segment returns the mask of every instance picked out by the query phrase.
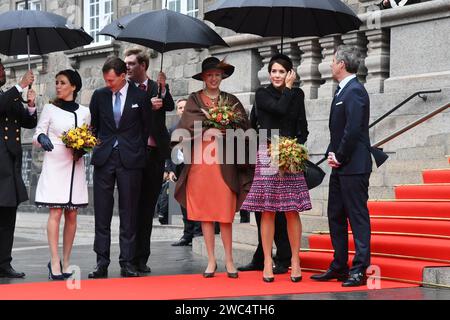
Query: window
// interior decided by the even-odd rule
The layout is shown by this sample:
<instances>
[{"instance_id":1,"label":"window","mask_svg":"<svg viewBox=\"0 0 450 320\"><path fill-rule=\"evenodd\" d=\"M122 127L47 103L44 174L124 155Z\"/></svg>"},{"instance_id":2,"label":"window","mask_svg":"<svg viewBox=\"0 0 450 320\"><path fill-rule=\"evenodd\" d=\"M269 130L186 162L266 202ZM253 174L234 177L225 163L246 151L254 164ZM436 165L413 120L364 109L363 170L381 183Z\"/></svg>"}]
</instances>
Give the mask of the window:
<instances>
[{"instance_id":1,"label":"window","mask_svg":"<svg viewBox=\"0 0 450 320\"><path fill-rule=\"evenodd\" d=\"M41 10L41 0L30 0L28 1L29 5L29 10ZM17 10L25 10L25 1L22 1L17 3Z\"/></svg>"},{"instance_id":2,"label":"window","mask_svg":"<svg viewBox=\"0 0 450 320\"><path fill-rule=\"evenodd\" d=\"M84 0L84 27L85 31L91 35L94 40L92 44L96 45L101 44L109 43L112 39L108 36L103 36L98 34L106 25L112 22L113 13L113 0Z\"/></svg>"},{"instance_id":3,"label":"window","mask_svg":"<svg viewBox=\"0 0 450 320\"><path fill-rule=\"evenodd\" d=\"M166 0L168 1L163 0L163 8L165 8L194 17L198 18L199 11L198 0Z\"/></svg>"},{"instance_id":4,"label":"window","mask_svg":"<svg viewBox=\"0 0 450 320\"><path fill-rule=\"evenodd\" d=\"M24 182L26 186L30 186L31 177L32 157L32 149L31 145L22 145L23 152L22 153L22 177Z\"/></svg>"}]
</instances>

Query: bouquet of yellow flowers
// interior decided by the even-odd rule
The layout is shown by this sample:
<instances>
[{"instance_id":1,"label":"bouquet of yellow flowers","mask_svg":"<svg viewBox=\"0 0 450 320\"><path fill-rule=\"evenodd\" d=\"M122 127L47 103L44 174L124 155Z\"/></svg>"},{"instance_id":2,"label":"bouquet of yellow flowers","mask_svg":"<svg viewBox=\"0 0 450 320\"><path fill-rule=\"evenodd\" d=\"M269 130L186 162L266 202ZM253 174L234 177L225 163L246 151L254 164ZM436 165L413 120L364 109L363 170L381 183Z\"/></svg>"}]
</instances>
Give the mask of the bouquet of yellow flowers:
<instances>
[{"instance_id":1,"label":"bouquet of yellow flowers","mask_svg":"<svg viewBox=\"0 0 450 320\"><path fill-rule=\"evenodd\" d=\"M93 136L91 128L87 124L83 124L81 127L77 127L70 130L62 134L61 138L66 147L73 149L73 157L74 161L78 161L84 154L91 151L98 143L97 137Z\"/></svg>"},{"instance_id":2,"label":"bouquet of yellow flowers","mask_svg":"<svg viewBox=\"0 0 450 320\"><path fill-rule=\"evenodd\" d=\"M236 129L240 128L244 119L243 118L240 112L236 110L237 102L235 105L231 105L227 99L220 97L218 102L218 106L211 108L207 111L201 109L205 115L207 119L203 121L203 126L207 128L215 128L221 130L232 129Z\"/></svg>"},{"instance_id":3,"label":"bouquet of yellow flowers","mask_svg":"<svg viewBox=\"0 0 450 320\"><path fill-rule=\"evenodd\" d=\"M282 177L286 173L290 173L294 174L305 171L305 163L308 158L308 152L307 148L303 145L298 143L296 138L292 139L287 137L275 137L272 142L268 151L271 158L272 163L278 163L279 172Z\"/></svg>"}]
</instances>

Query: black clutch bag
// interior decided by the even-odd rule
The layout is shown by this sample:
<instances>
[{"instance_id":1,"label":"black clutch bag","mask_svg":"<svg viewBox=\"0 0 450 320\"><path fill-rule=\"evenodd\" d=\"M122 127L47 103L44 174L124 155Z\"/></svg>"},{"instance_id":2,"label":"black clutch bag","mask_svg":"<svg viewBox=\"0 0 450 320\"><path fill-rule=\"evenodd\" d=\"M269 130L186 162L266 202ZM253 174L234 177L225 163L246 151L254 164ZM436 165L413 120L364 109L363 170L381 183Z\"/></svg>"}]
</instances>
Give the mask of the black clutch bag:
<instances>
[{"instance_id":1,"label":"black clutch bag","mask_svg":"<svg viewBox=\"0 0 450 320\"><path fill-rule=\"evenodd\" d=\"M309 190L313 189L321 184L326 174L319 166L312 162L308 160L306 160L304 174L307 185Z\"/></svg>"}]
</instances>

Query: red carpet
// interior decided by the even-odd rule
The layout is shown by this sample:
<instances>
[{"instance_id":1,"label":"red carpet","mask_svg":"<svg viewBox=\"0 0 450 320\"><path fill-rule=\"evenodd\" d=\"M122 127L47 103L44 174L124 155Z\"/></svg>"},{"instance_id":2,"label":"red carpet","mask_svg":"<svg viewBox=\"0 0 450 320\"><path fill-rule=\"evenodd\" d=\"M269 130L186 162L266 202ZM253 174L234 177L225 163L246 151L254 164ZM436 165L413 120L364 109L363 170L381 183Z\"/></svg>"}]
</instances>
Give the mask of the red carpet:
<instances>
[{"instance_id":1,"label":"red carpet","mask_svg":"<svg viewBox=\"0 0 450 320\"><path fill-rule=\"evenodd\" d=\"M372 237L371 245L372 255L372 265L380 266L382 278L400 279L409 281L422 282L424 267L441 267L450 266L450 169L445 169L423 170L424 185L403 185L395 187L396 200L383 200L369 201L368 206L371 217ZM310 252L300 252L303 268L314 269L327 269L333 258L333 251L330 236L326 235L313 235L309 237ZM350 229L349 240L349 250L354 254L354 246L353 237ZM353 255L349 259L350 264Z\"/></svg>"},{"instance_id":2,"label":"red carpet","mask_svg":"<svg viewBox=\"0 0 450 320\"><path fill-rule=\"evenodd\" d=\"M65 282L30 283L28 284L0 285L0 300L14 300L18 299L25 300L176 300L210 298L240 297L251 296L283 295L316 293L363 291L369 290L366 286L352 289L341 287L341 283L335 282L322 283L309 280L311 273L303 272L303 282L297 283L292 283L287 274L277 276L274 283L263 283L262 278L262 272L241 272L238 279L228 279L225 273L219 274L214 278L205 279L200 275L159 276L131 279L85 280L81 282L81 290L67 290ZM402 288L416 287L416 285L381 280L381 289Z\"/></svg>"},{"instance_id":3,"label":"red carpet","mask_svg":"<svg viewBox=\"0 0 450 320\"><path fill-rule=\"evenodd\" d=\"M438 169L436 170L425 170L423 173L423 179L424 183L428 184L443 183L450 181L450 169Z\"/></svg>"}]
</instances>

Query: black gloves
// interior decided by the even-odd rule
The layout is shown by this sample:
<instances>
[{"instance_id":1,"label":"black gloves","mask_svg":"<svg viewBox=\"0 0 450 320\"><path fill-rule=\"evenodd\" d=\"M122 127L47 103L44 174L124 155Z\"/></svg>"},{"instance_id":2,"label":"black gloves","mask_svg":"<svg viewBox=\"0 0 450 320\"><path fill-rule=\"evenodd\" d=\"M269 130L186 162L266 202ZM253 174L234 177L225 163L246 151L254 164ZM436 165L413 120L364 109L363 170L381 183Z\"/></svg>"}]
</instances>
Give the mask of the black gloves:
<instances>
[{"instance_id":1,"label":"black gloves","mask_svg":"<svg viewBox=\"0 0 450 320\"><path fill-rule=\"evenodd\" d=\"M44 134L40 134L37 139L38 141L41 145L44 150L50 152L54 149L54 147L51 141L48 136Z\"/></svg>"}]
</instances>

